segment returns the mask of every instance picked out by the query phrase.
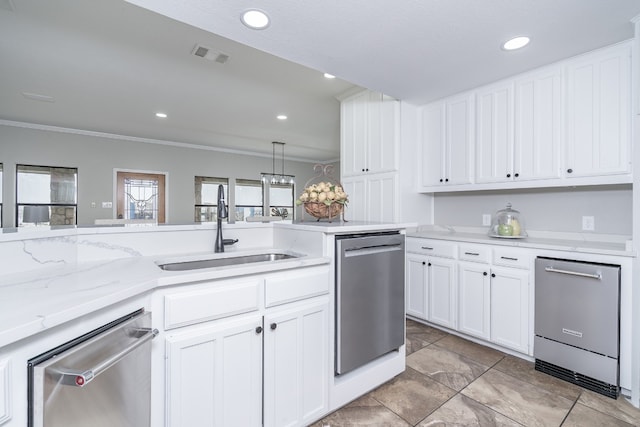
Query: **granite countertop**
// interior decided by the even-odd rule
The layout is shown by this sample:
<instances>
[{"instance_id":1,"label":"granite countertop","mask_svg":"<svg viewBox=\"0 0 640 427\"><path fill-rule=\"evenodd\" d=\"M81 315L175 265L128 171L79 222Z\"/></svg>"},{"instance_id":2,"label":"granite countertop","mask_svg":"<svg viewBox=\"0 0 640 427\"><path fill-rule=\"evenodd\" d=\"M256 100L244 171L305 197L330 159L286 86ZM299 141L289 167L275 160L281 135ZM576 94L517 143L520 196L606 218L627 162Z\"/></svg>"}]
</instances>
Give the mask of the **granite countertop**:
<instances>
[{"instance_id":1,"label":"granite countertop","mask_svg":"<svg viewBox=\"0 0 640 427\"><path fill-rule=\"evenodd\" d=\"M202 259L205 254L171 257L133 257L55 266L31 272L18 273L2 276L0 280L0 348L68 321L165 286L177 285L196 281L221 279L253 274L259 274L296 268L330 264L330 258L305 256L283 260L186 271L164 271L156 265L160 262L180 261ZM207 254L210 256L236 256L264 253L264 249L255 249L239 252L230 252L223 254Z\"/></svg>"},{"instance_id":2,"label":"granite countertop","mask_svg":"<svg viewBox=\"0 0 640 427\"><path fill-rule=\"evenodd\" d=\"M491 237L487 235L486 229L482 229L455 227L445 227L432 226L419 228L414 231L406 233L408 237L416 237L461 242L487 244L516 247L549 250L566 251L628 257L636 257L636 251L632 249L631 239L624 236L599 235L591 234L529 231L526 238L514 239Z\"/></svg>"}]
</instances>

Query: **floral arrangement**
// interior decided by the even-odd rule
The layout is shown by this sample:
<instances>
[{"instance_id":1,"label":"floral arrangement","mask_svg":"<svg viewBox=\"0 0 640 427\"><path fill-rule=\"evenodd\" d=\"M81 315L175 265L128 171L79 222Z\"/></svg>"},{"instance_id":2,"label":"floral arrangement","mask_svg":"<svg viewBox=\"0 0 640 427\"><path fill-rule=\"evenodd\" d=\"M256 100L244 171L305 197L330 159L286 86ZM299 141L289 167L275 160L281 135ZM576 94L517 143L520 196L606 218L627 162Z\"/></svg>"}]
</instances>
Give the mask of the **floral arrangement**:
<instances>
[{"instance_id":1,"label":"floral arrangement","mask_svg":"<svg viewBox=\"0 0 640 427\"><path fill-rule=\"evenodd\" d=\"M311 185L305 188L301 195L295 202L297 206L308 203L320 203L330 207L334 203L338 203L345 206L348 202L348 196L340 185L333 184L330 182L319 182L321 183Z\"/></svg>"}]
</instances>

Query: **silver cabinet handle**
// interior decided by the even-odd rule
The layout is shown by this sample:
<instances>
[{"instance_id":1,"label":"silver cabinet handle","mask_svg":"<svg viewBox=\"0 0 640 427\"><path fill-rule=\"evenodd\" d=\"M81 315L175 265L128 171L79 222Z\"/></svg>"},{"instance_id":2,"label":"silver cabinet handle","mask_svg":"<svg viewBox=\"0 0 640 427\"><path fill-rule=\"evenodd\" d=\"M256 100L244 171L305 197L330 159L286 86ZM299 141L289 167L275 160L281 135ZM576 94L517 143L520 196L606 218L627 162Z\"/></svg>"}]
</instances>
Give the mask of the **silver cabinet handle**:
<instances>
[{"instance_id":1,"label":"silver cabinet handle","mask_svg":"<svg viewBox=\"0 0 640 427\"><path fill-rule=\"evenodd\" d=\"M433 250L433 247L429 247L423 246L421 248L425 250Z\"/></svg>"},{"instance_id":2,"label":"silver cabinet handle","mask_svg":"<svg viewBox=\"0 0 640 427\"><path fill-rule=\"evenodd\" d=\"M572 271L557 269L556 269L552 267L545 267L545 271L555 273L571 275L583 277L591 278L599 280L602 278L600 274L594 274L584 273Z\"/></svg>"},{"instance_id":3,"label":"silver cabinet handle","mask_svg":"<svg viewBox=\"0 0 640 427\"><path fill-rule=\"evenodd\" d=\"M109 356L100 362L91 369L85 371L81 371L72 369L67 369L64 371L59 371L60 379L61 384L79 387L83 387L100 374L108 369L122 359L128 354L137 348L155 337L158 333L158 329L144 328L137 328L136 332L145 332L137 340L115 354Z\"/></svg>"},{"instance_id":4,"label":"silver cabinet handle","mask_svg":"<svg viewBox=\"0 0 640 427\"><path fill-rule=\"evenodd\" d=\"M518 261L518 258L508 257L502 256L499 258L506 260L514 261Z\"/></svg>"},{"instance_id":5,"label":"silver cabinet handle","mask_svg":"<svg viewBox=\"0 0 640 427\"><path fill-rule=\"evenodd\" d=\"M476 256L479 256L479 253L467 252L463 253L466 255Z\"/></svg>"},{"instance_id":6,"label":"silver cabinet handle","mask_svg":"<svg viewBox=\"0 0 640 427\"><path fill-rule=\"evenodd\" d=\"M349 248L344 250L344 257L350 257L355 256L368 255L378 253L395 251L403 249L401 244L385 244L383 245L369 246Z\"/></svg>"}]
</instances>

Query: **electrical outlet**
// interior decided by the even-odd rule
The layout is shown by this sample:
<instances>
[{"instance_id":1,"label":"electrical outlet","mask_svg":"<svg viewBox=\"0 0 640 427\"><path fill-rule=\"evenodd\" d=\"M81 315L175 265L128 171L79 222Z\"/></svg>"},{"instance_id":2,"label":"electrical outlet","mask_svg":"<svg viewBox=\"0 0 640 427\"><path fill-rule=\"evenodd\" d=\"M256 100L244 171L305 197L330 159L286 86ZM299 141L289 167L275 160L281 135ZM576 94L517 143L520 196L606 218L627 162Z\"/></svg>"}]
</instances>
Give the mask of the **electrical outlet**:
<instances>
[{"instance_id":1,"label":"electrical outlet","mask_svg":"<svg viewBox=\"0 0 640 427\"><path fill-rule=\"evenodd\" d=\"M595 229L595 221L593 216L582 216L582 230L585 231L594 231Z\"/></svg>"},{"instance_id":2,"label":"electrical outlet","mask_svg":"<svg viewBox=\"0 0 640 427\"><path fill-rule=\"evenodd\" d=\"M102 202L101 204L102 208L112 208L112 202Z\"/></svg>"},{"instance_id":3,"label":"electrical outlet","mask_svg":"<svg viewBox=\"0 0 640 427\"><path fill-rule=\"evenodd\" d=\"M96 202L91 202L90 205L91 208L96 208L97 204L96 206Z\"/></svg>"},{"instance_id":4,"label":"electrical outlet","mask_svg":"<svg viewBox=\"0 0 640 427\"><path fill-rule=\"evenodd\" d=\"M482 217L482 225L485 226L490 226L491 224L491 215L489 214L483 214Z\"/></svg>"}]
</instances>

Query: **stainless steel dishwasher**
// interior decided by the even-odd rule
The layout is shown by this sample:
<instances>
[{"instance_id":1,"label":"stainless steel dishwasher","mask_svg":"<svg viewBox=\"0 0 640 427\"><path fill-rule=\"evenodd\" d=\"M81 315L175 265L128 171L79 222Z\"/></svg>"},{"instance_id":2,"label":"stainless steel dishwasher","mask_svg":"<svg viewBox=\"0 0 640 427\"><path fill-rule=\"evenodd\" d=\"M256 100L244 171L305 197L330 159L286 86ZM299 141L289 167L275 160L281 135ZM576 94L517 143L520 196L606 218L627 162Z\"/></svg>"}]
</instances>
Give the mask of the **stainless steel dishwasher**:
<instances>
[{"instance_id":1,"label":"stainless steel dishwasher","mask_svg":"<svg viewBox=\"0 0 640 427\"><path fill-rule=\"evenodd\" d=\"M385 354L398 349L404 344L405 313L404 302L404 270L405 240L404 235L397 232L340 235L336 236L336 375L345 374Z\"/></svg>"},{"instance_id":2,"label":"stainless steel dishwasher","mask_svg":"<svg viewBox=\"0 0 640 427\"><path fill-rule=\"evenodd\" d=\"M151 329L151 314L141 309L51 350L28 361L29 393L29 427L114 427L150 427L151 355L151 340L159 331Z\"/></svg>"},{"instance_id":3,"label":"stainless steel dishwasher","mask_svg":"<svg viewBox=\"0 0 640 427\"><path fill-rule=\"evenodd\" d=\"M619 391L619 340L620 266L549 258L540 257L536 259L535 276L535 330L534 347L535 369L541 371L613 398L617 398Z\"/></svg>"}]
</instances>

